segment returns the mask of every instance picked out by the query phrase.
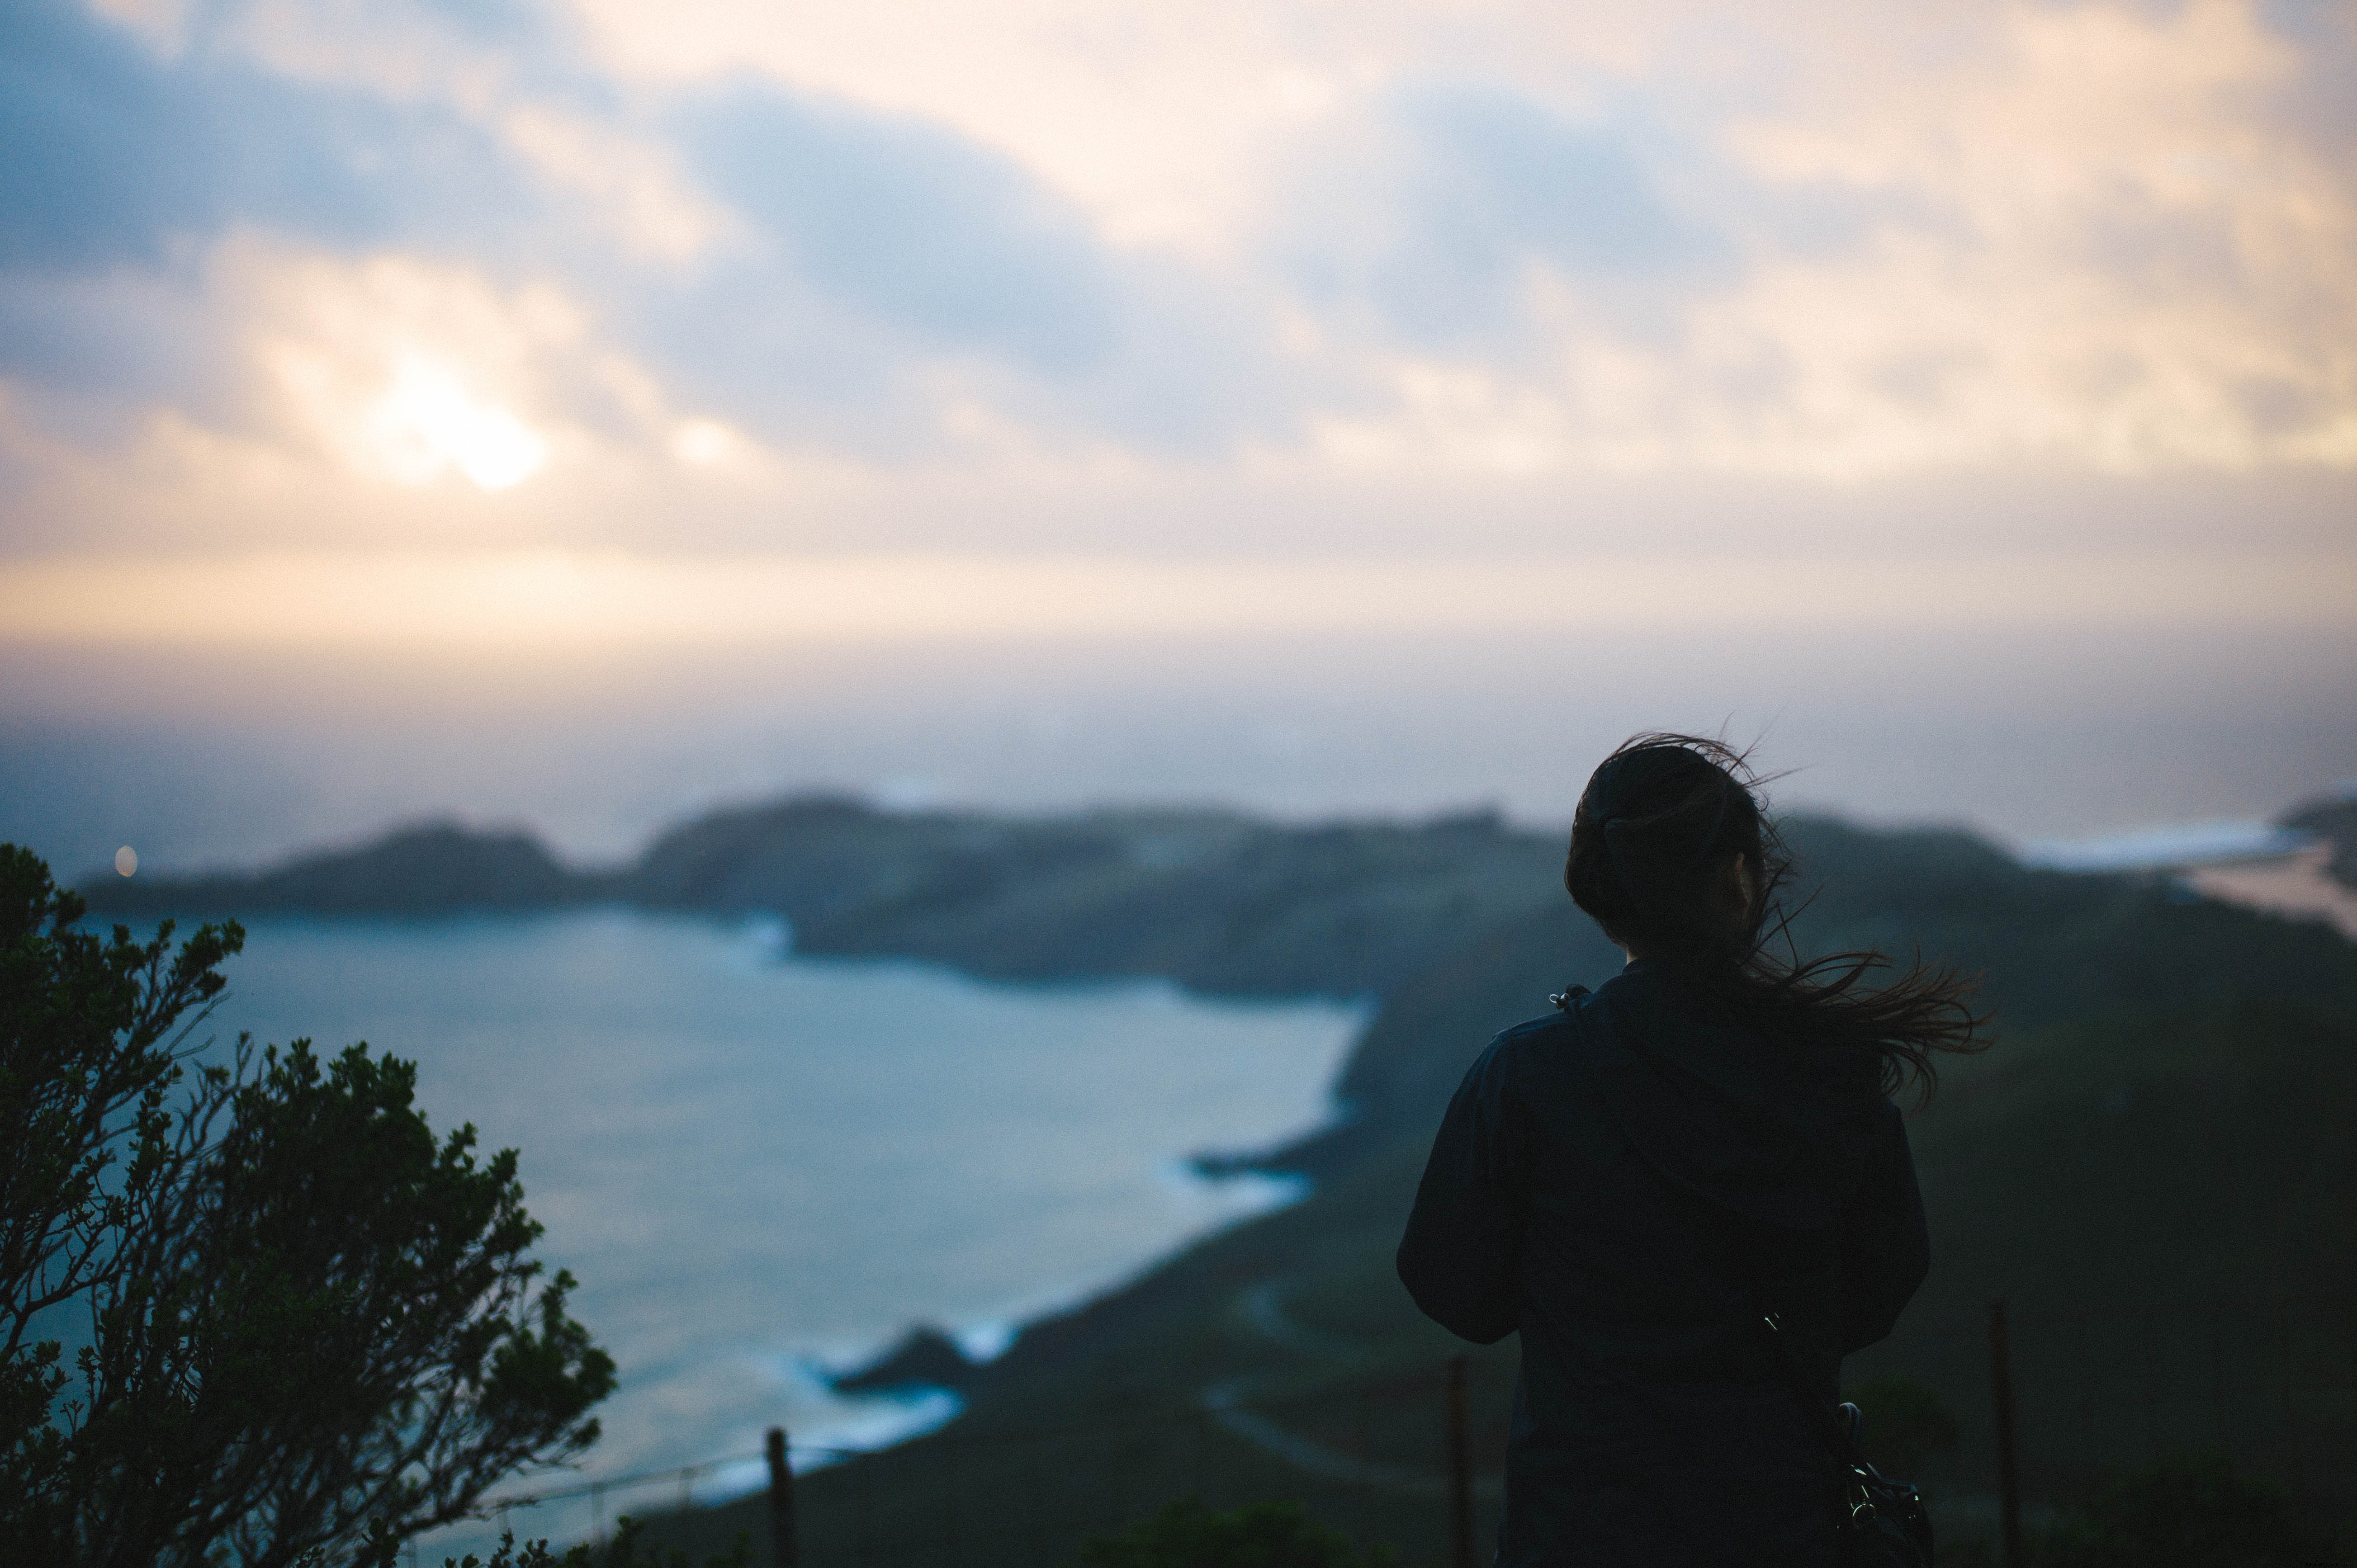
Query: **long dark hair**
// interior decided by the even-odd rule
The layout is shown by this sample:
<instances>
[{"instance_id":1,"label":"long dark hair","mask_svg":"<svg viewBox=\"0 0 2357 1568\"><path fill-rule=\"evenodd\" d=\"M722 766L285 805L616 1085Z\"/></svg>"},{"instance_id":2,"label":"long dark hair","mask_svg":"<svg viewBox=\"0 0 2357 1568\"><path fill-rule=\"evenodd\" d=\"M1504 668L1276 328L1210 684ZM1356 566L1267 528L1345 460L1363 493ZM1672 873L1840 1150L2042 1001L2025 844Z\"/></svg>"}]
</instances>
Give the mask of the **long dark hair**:
<instances>
[{"instance_id":1,"label":"long dark hair","mask_svg":"<svg viewBox=\"0 0 2357 1568\"><path fill-rule=\"evenodd\" d=\"M1747 756L1719 741L1678 734L1647 733L1625 741L1595 770L1576 812L1565 875L1566 890L1615 942L1662 961L1769 1039L1799 1047L1875 1054L1886 1095L1914 1080L1926 1103L1936 1085L1935 1055L1986 1049L1989 1019L1970 1004L1977 982L1954 969L1921 962L1880 984L1867 983L1895 965L1878 950L1846 951L1803 961L1791 934L1794 915L1782 896L1793 880L1793 862L1764 809Z\"/></svg>"}]
</instances>

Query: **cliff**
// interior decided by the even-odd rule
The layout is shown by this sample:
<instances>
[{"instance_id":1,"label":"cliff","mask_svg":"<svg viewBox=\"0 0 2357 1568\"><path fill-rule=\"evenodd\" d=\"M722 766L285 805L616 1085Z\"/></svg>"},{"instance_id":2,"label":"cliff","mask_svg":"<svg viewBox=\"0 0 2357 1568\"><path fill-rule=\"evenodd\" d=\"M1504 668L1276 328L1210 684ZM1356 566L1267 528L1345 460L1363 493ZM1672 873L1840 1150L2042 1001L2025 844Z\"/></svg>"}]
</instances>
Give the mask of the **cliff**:
<instances>
[{"instance_id":1,"label":"cliff","mask_svg":"<svg viewBox=\"0 0 2357 1568\"><path fill-rule=\"evenodd\" d=\"M1372 998L1377 1009L1337 1084L1347 1122L1261 1162L1329 1176L1403 1129L1426 1125L1489 1035L1544 1008L1550 992L1609 976L1620 958L1559 888L1560 838L1477 813L1427 821L1285 825L1220 811L1130 811L1039 819L973 812L888 813L841 797L807 797L712 813L660 835L632 865L606 872L570 870L531 836L427 823L244 875L92 877L83 892L101 915L359 914L415 918L610 901L659 911L783 915L804 953L918 958L989 978L1045 981L1145 976L1229 996L1331 995ZM1868 832L1823 818L1784 824L1802 867L1795 939L1812 953L1877 946L1902 960L1919 952L1984 976L1985 998L2011 1033L2131 1010L2180 1010L2245 993L2357 1006L2346 944L2323 929L2268 920L2141 878L2029 870L1973 834L1953 831Z\"/></svg>"}]
</instances>

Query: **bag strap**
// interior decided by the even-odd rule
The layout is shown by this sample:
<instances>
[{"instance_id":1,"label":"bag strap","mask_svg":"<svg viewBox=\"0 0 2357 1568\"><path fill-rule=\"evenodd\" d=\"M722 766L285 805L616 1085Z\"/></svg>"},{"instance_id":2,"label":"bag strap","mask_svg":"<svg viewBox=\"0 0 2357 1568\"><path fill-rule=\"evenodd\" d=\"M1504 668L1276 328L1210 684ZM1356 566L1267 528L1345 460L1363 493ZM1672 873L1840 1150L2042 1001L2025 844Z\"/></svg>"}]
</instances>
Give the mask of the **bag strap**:
<instances>
[{"instance_id":1,"label":"bag strap","mask_svg":"<svg viewBox=\"0 0 2357 1568\"><path fill-rule=\"evenodd\" d=\"M1809 1382L1777 1313L1760 1305L1747 1312L1766 1334L1779 1365L1832 1456L1853 1474L1870 1473L1850 1429ZM1548 997L1555 1009L1577 1018L1577 1004L1592 993L1587 986L1572 985ZM1754 1272L1747 1267L1754 1304L1764 1303L1767 1298Z\"/></svg>"},{"instance_id":2,"label":"bag strap","mask_svg":"<svg viewBox=\"0 0 2357 1568\"><path fill-rule=\"evenodd\" d=\"M1775 1358L1829 1452L1849 1470L1860 1473L1868 1469L1848 1427L1811 1384L1799 1361L1778 1313L1762 1310L1756 1318L1773 1348Z\"/></svg>"}]
</instances>

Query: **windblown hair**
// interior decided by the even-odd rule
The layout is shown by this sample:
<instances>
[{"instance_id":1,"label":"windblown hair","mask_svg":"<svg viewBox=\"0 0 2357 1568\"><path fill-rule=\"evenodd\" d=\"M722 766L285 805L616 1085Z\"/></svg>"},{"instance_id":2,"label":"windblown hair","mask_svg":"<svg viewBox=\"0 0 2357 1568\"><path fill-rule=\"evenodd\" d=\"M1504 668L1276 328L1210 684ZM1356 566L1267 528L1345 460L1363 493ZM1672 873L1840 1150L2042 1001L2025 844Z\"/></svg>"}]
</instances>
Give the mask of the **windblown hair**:
<instances>
[{"instance_id":1,"label":"windblown hair","mask_svg":"<svg viewBox=\"0 0 2357 1568\"><path fill-rule=\"evenodd\" d=\"M1986 1049L1989 1018L1970 1004L1978 981L1947 966L1915 965L1894 978L1872 984L1893 962L1879 950L1845 951L1803 961L1792 934L1792 921L1806 906L1785 908L1794 864L1760 803L1760 784L1743 754L1717 740L1651 732L1627 740L1597 768L1576 811L1564 879L1572 898L1617 942L1662 961L1760 1035L1797 1047L1874 1054L1886 1095L1912 1081L1924 1103L1937 1086L1936 1055Z\"/></svg>"}]
</instances>

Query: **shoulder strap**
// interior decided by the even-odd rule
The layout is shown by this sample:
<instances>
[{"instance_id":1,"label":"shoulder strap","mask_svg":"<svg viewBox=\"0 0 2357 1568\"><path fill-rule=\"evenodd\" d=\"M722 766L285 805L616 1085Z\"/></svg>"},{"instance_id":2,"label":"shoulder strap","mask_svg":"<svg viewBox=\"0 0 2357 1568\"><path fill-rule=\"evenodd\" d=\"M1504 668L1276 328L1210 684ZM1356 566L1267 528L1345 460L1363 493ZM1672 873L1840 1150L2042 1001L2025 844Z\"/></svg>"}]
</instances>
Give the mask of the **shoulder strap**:
<instances>
[{"instance_id":1,"label":"shoulder strap","mask_svg":"<svg viewBox=\"0 0 2357 1568\"><path fill-rule=\"evenodd\" d=\"M1835 1459L1853 1471L1867 1468L1850 1430L1810 1382L1798 1359L1778 1314L1765 1310L1756 1317L1777 1361L1828 1451Z\"/></svg>"},{"instance_id":2,"label":"shoulder strap","mask_svg":"<svg viewBox=\"0 0 2357 1568\"><path fill-rule=\"evenodd\" d=\"M1778 1314L1762 1306L1749 1313L1769 1343L1771 1352L1828 1452L1851 1472L1867 1469L1852 1432L1811 1384L1798 1359ZM1548 998L1555 1009L1577 1017L1577 1004L1591 994L1587 987L1574 984ZM1765 1300L1755 1277L1751 1282L1754 1301Z\"/></svg>"}]
</instances>

